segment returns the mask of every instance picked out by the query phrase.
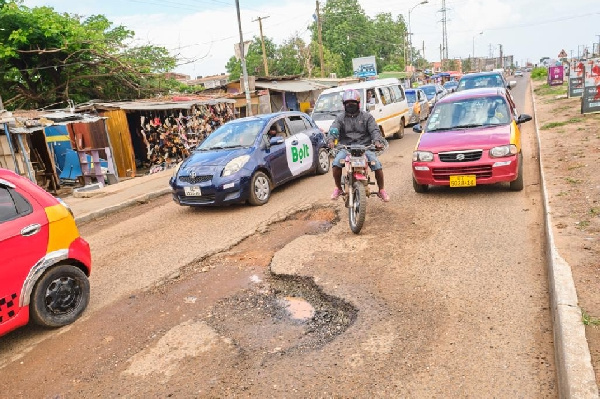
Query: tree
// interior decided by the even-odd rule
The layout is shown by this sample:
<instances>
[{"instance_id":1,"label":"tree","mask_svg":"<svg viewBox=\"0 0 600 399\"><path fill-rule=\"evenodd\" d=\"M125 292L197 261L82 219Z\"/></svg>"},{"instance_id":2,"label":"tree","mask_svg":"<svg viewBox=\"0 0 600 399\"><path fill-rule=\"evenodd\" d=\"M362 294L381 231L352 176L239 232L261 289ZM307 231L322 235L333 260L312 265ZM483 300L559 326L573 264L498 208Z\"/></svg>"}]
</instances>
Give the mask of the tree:
<instances>
[{"instance_id":1,"label":"tree","mask_svg":"<svg viewBox=\"0 0 600 399\"><path fill-rule=\"evenodd\" d=\"M306 66L305 59L308 55L307 47L304 41L296 35L287 40L280 46L277 49L273 67L270 67L270 72L273 76L296 75L303 75L307 73L305 66Z\"/></svg>"},{"instance_id":2,"label":"tree","mask_svg":"<svg viewBox=\"0 0 600 399\"><path fill-rule=\"evenodd\" d=\"M407 29L403 17L399 15L395 21L390 13L379 13L373 21L374 49L373 55L377 56L378 70L391 69L386 67L391 64L394 65L396 71L404 71L405 60L409 53L406 46Z\"/></svg>"},{"instance_id":3,"label":"tree","mask_svg":"<svg viewBox=\"0 0 600 399\"><path fill-rule=\"evenodd\" d=\"M58 13L49 7L28 8L14 1L0 0L0 89L4 95L6 108L27 107L38 108L61 103L69 99L80 102L95 98L110 100L124 98L137 98L158 92L158 88L153 85L155 73L168 71L175 67L175 58L169 56L166 49L150 45L130 48L124 43L133 37L135 33L122 26L114 26L104 15L95 15L83 20L79 16Z\"/></svg>"}]
</instances>

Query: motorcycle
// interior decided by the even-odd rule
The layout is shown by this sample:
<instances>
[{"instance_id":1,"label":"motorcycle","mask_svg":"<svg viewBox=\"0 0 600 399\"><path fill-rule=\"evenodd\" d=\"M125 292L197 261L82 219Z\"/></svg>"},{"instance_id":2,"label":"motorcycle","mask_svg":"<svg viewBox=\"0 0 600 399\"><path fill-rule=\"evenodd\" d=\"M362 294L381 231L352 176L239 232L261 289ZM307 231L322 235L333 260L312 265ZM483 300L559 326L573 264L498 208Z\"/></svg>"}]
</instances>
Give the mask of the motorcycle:
<instances>
[{"instance_id":1,"label":"motorcycle","mask_svg":"<svg viewBox=\"0 0 600 399\"><path fill-rule=\"evenodd\" d=\"M356 144L348 145L337 144L336 150L346 150L347 154L345 160L346 173L342 177L342 195L349 212L349 224L353 233L358 234L361 230L365 221L367 204L367 198L378 194L376 190L371 190L371 186L377 183L371 180L370 168L368 166L369 162L366 155L366 151L384 151L378 149L372 144L368 146Z\"/></svg>"}]
</instances>

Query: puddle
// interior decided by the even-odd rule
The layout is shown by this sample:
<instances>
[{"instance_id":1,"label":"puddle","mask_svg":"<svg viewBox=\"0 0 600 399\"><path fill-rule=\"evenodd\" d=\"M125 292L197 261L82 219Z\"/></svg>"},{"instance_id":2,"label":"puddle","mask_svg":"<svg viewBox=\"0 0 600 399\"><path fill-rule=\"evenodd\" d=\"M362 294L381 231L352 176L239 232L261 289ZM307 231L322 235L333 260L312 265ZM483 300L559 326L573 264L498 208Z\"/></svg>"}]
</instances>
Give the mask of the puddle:
<instances>
[{"instance_id":1,"label":"puddle","mask_svg":"<svg viewBox=\"0 0 600 399\"><path fill-rule=\"evenodd\" d=\"M293 297L283 297L283 306L287 309L289 313L291 318L297 320L307 320L312 318L315 314L315 310L313 306L303 298Z\"/></svg>"}]
</instances>

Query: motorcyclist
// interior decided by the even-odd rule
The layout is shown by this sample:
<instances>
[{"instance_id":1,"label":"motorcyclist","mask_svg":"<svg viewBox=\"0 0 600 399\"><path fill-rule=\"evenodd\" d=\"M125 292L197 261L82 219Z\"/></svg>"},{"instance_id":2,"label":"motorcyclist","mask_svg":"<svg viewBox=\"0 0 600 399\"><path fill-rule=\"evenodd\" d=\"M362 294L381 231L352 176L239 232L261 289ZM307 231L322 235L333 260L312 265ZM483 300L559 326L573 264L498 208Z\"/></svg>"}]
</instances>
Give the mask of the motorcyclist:
<instances>
[{"instance_id":1,"label":"motorcyclist","mask_svg":"<svg viewBox=\"0 0 600 399\"><path fill-rule=\"evenodd\" d=\"M358 91L354 89L350 89L343 92L342 100L345 111L337 116L330 128L328 138L328 144L330 148L334 148L334 142L336 138L339 144L348 145L355 144L370 145L374 143L377 149L382 149L384 145L385 141L373 116L368 112L360 110L360 95ZM378 195L384 202L388 202L390 198L384 188L384 176L381 164L373 151L367 151L366 155L369 162L369 166L374 173L379 190ZM342 170L347 153L345 150L340 150L337 154L332 165L332 169L335 185L336 186L331 196L331 200L336 200L343 192L341 184Z\"/></svg>"}]
</instances>

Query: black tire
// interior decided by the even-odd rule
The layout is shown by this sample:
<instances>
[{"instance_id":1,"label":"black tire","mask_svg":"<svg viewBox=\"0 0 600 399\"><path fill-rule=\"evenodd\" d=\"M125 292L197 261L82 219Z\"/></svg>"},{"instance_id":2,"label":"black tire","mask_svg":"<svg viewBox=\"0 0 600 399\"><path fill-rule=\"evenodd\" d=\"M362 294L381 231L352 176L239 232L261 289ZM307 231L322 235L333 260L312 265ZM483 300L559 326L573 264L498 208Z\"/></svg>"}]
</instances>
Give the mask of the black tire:
<instances>
[{"instance_id":1,"label":"black tire","mask_svg":"<svg viewBox=\"0 0 600 399\"><path fill-rule=\"evenodd\" d=\"M264 173L258 170L252 177L250 189L249 203L255 206L259 206L263 205L267 203L270 197L271 193L271 182L268 176Z\"/></svg>"},{"instance_id":2,"label":"black tire","mask_svg":"<svg viewBox=\"0 0 600 399\"><path fill-rule=\"evenodd\" d=\"M37 324L46 327L59 327L67 325L75 321L84 311L89 303L90 291L89 280L82 270L73 265L63 264L51 268L36 282L30 298L30 317Z\"/></svg>"},{"instance_id":3,"label":"black tire","mask_svg":"<svg viewBox=\"0 0 600 399\"><path fill-rule=\"evenodd\" d=\"M394 133L393 136L396 139L401 139L404 137L405 131L405 122L403 118L401 118L401 119L398 132Z\"/></svg>"},{"instance_id":4,"label":"black tire","mask_svg":"<svg viewBox=\"0 0 600 399\"><path fill-rule=\"evenodd\" d=\"M317 174L325 174L329 172L330 168L330 158L329 153L326 148L322 148L318 150L318 155L316 171Z\"/></svg>"},{"instance_id":5,"label":"black tire","mask_svg":"<svg viewBox=\"0 0 600 399\"><path fill-rule=\"evenodd\" d=\"M517 179L511 182L510 183L510 190L513 191L519 191L523 190L524 186L523 173L523 158L521 154L519 154L519 158L518 175Z\"/></svg>"},{"instance_id":6,"label":"black tire","mask_svg":"<svg viewBox=\"0 0 600 399\"><path fill-rule=\"evenodd\" d=\"M420 193L425 193L428 191L429 187L427 184L418 184L414 178L414 176L412 180L413 184L413 188L415 192Z\"/></svg>"},{"instance_id":7,"label":"black tire","mask_svg":"<svg viewBox=\"0 0 600 399\"><path fill-rule=\"evenodd\" d=\"M355 182L353 186L353 206L348 208L349 212L349 224L351 229L353 233L358 234L361 230L363 226L366 216L366 209L367 199L365 187L361 182Z\"/></svg>"}]
</instances>

